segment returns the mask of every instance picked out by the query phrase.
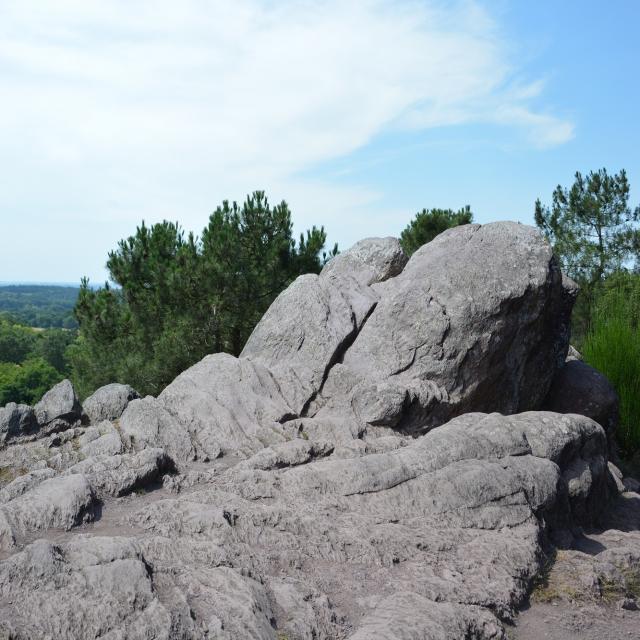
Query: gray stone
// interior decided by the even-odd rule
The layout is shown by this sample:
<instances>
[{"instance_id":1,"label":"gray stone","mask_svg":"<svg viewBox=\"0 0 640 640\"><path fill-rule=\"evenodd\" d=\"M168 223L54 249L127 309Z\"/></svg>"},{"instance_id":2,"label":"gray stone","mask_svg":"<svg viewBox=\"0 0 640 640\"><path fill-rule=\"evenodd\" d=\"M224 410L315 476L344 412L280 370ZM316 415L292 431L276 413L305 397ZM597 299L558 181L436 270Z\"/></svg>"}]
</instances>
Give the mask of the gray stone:
<instances>
[{"instance_id":1,"label":"gray stone","mask_svg":"<svg viewBox=\"0 0 640 640\"><path fill-rule=\"evenodd\" d=\"M5 503L16 498L32 489L43 481L53 477L56 475L54 470L47 467L46 468L34 470L16 478L0 490L0 503Z\"/></svg>"},{"instance_id":2,"label":"gray stone","mask_svg":"<svg viewBox=\"0 0 640 640\"><path fill-rule=\"evenodd\" d=\"M331 366L337 362L344 350L355 337L364 320L375 306L377 298L372 290L359 284L355 279L340 278L336 280L309 274L300 277L279 295L253 331L240 356L246 358L269 369L275 378L288 404L296 414L300 414L317 393Z\"/></svg>"},{"instance_id":3,"label":"gray stone","mask_svg":"<svg viewBox=\"0 0 640 640\"><path fill-rule=\"evenodd\" d=\"M93 439L88 442L80 444L80 454L85 457L98 456L112 456L120 454L124 452L124 447L119 434L117 430L112 427L110 422L101 424L109 425L110 429L105 429L105 432L100 434L97 438Z\"/></svg>"},{"instance_id":4,"label":"gray stone","mask_svg":"<svg viewBox=\"0 0 640 640\"><path fill-rule=\"evenodd\" d=\"M281 423L295 416L282 394L279 386L270 371L258 363L221 353L208 356L178 376L158 397L160 404L173 419L173 424L165 413L159 414L147 405L148 420L144 429L147 435L158 429L160 447L166 443L165 437L176 442L176 449L182 452L181 456L188 457L186 437L188 436L198 457L202 459L214 459L222 453L234 452L240 455L247 456L264 447L286 440ZM121 421L124 432L136 434L128 424L133 424L125 412ZM166 437L162 432L168 428L172 435Z\"/></svg>"},{"instance_id":5,"label":"gray stone","mask_svg":"<svg viewBox=\"0 0 640 640\"><path fill-rule=\"evenodd\" d=\"M238 464L236 469L260 469L264 470L285 468L300 465L309 462L314 459L324 457L332 453L335 447L331 444L326 442L312 442L302 439L271 446L260 451L247 460Z\"/></svg>"},{"instance_id":6,"label":"gray stone","mask_svg":"<svg viewBox=\"0 0 640 640\"><path fill-rule=\"evenodd\" d=\"M23 538L30 533L52 528L69 529L82 523L93 519L94 515L95 498L90 484L83 475L55 477L42 481L33 488L6 503L0 507L5 526L0 526L0 547L11 547L17 539Z\"/></svg>"},{"instance_id":7,"label":"gray stone","mask_svg":"<svg viewBox=\"0 0 640 640\"><path fill-rule=\"evenodd\" d=\"M38 428L38 424L33 410L30 406L11 402L5 406L0 408L0 446L22 438L26 436L31 436L37 432Z\"/></svg>"},{"instance_id":8,"label":"gray stone","mask_svg":"<svg viewBox=\"0 0 640 640\"><path fill-rule=\"evenodd\" d=\"M609 461L608 463L608 467L612 481L615 486L618 493L624 493L626 489L623 480L623 475L619 468Z\"/></svg>"},{"instance_id":9,"label":"gray stone","mask_svg":"<svg viewBox=\"0 0 640 640\"><path fill-rule=\"evenodd\" d=\"M348 250L336 256L329 261L322 270L321 277L327 279L354 278L366 286L385 281L400 274L406 265L407 259L397 239L390 237L384 238L367 238L356 243Z\"/></svg>"},{"instance_id":10,"label":"gray stone","mask_svg":"<svg viewBox=\"0 0 640 640\"><path fill-rule=\"evenodd\" d=\"M568 345L568 318L576 288L561 277L548 245L535 230L518 224L498 223L482 227L471 225L447 232L418 251L397 276L405 260L397 242L388 239L364 241L330 262L320 276L302 276L278 297L251 335L239 360L223 353L209 356L179 376L155 401L134 401L121 419L121 427L134 448L162 446L178 465L197 457L203 460L234 452L246 458L262 448L305 433L315 441L330 440L349 448L349 439L388 435L390 428L409 433L422 432L472 408L511 413L538 406L555 371L563 363Z\"/></svg>"},{"instance_id":11,"label":"gray stone","mask_svg":"<svg viewBox=\"0 0 640 640\"><path fill-rule=\"evenodd\" d=\"M4 593L24 589L24 599L10 603L14 614L10 622L4 615L0 627L0 633L19 638L85 639L89 638L130 639L154 638L159 640L182 637L198 637L189 616L189 606L183 597L181 605L174 604L174 617L167 611L157 592L157 580L136 543L123 538L80 537L62 548L45 540L39 540L5 562L0 571L0 590Z\"/></svg>"},{"instance_id":12,"label":"gray stone","mask_svg":"<svg viewBox=\"0 0 640 640\"><path fill-rule=\"evenodd\" d=\"M213 474L194 470L192 487L171 497L136 496L118 504L119 518L107 525L128 537L99 537L105 512L90 538L72 533L56 538L55 544L39 540L0 563L0 588L3 598L2 631L10 627L16 637L84 638L97 635L113 637L218 638L324 637L329 638L447 638L452 637L505 638L501 620L509 620L527 595L529 582L540 568L542 539L555 529L585 524L607 503L590 501L607 488L606 441L602 428L586 417L533 412L514 416L475 414L464 415L416 439L376 439L380 453L362 450L360 456L342 460L331 455L331 446L302 439L272 445L241 463ZM79 476L104 496L120 492L114 481L145 465L116 457L84 461L62 478ZM572 469L579 461L590 470L590 481L581 485L583 493L569 490ZM620 558L604 557L603 562L620 562ZM103 511L116 508L106 500ZM24 498L51 480L24 494Z\"/></svg>"},{"instance_id":13,"label":"gray stone","mask_svg":"<svg viewBox=\"0 0 640 640\"><path fill-rule=\"evenodd\" d=\"M599 423L606 431L610 442L618 423L619 416L618 397L614 389L605 376L584 362L577 360L568 361L557 373L543 406L547 410L562 413L575 413L587 416Z\"/></svg>"},{"instance_id":14,"label":"gray stone","mask_svg":"<svg viewBox=\"0 0 640 640\"><path fill-rule=\"evenodd\" d=\"M149 396L143 399L133 400L127 407L120 418L119 425L121 436L134 451L139 451L147 447L162 447L169 456L178 464L193 460L196 454L188 429L181 425L176 418L165 409L161 402Z\"/></svg>"},{"instance_id":15,"label":"gray stone","mask_svg":"<svg viewBox=\"0 0 640 640\"><path fill-rule=\"evenodd\" d=\"M579 351L572 345L570 345L568 351L567 355L566 362L578 360L582 362L583 358Z\"/></svg>"},{"instance_id":16,"label":"gray stone","mask_svg":"<svg viewBox=\"0 0 640 640\"><path fill-rule=\"evenodd\" d=\"M113 383L101 387L85 400L83 404L83 409L91 424L96 424L105 420L115 420L119 418L131 400L139 398L138 394L131 386L117 383Z\"/></svg>"},{"instance_id":17,"label":"gray stone","mask_svg":"<svg viewBox=\"0 0 640 640\"><path fill-rule=\"evenodd\" d=\"M34 411L40 428L40 436L46 436L55 432L64 430L80 425L82 409L72 384L69 380L65 379L50 389L34 407Z\"/></svg>"},{"instance_id":18,"label":"gray stone","mask_svg":"<svg viewBox=\"0 0 640 640\"><path fill-rule=\"evenodd\" d=\"M0 601L0 637L220 639L424 639L463 638L506 640L505 622L511 622L543 567L550 542L564 545L580 570L571 583L589 585L594 597L612 582L617 590L632 589L640 560L638 496L612 489L606 433L601 425L584 415L522 410L538 407L567 354L568 318L576 287L561 276L548 246L537 232L521 225L503 223L450 230L418 251L406 265L395 240L367 240L328 264L320 275L300 278L277 299L250 339L241 358L212 354L177 377L158 397L132 400L116 422L103 422L44 441L11 444L0 451L0 466L22 474L0 491ZM593 534L605 517L612 527L605 535ZM102 517L80 530L96 511Z\"/></svg>"},{"instance_id":19,"label":"gray stone","mask_svg":"<svg viewBox=\"0 0 640 640\"><path fill-rule=\"evenodd\" d=\"M300 277L288 288L279 295L252 333L241 355L265 366L272 372L291 408L298 414L302 413L319 390L331 366L337 362L377 303L377 295L369 285L384 281L400 273L407 260L397 240L392 238L370 238L357 243L352 248L330 260L319 276L308 274Z\"/></svg>"},{"instance_id":20,"label":"gray stone","mask_svg":"<svg viewBox=\"0 0 640 640\"><path fill-rule=\"evenodd\" d=\"M453 416L471 410L513 413L537 408L545 396L556 371L563 365L568 347L570 311L578 288L562 276L548 244L536 230L522 225L507 222L484 225L465 225L445 232L413 254L402 273L375 288L381 299L341 360L356 382L340 408L341 391L337 397L327 394L328 379L318 405L335 404L344 415L361 394L379 398L375 411L362 415L371 424L385 424L413 433L438 425Z\"/></svg>"},{"instance_id":21,"label":"gray stone","mask_svg":"<svg viewBox=\"0 0 640 640\"><path fill-rule=\"evenodd\" d=\"M173 469L172 462L161 449L146 449L136 454L108 455L97 455L83 460L72 466L63 473L66 476L79 474L87 479L92 488L99 497L112 496L121 496L137 489L144 489L155 483L160 483L163 475Z\"/></svg>"}]
</instances>

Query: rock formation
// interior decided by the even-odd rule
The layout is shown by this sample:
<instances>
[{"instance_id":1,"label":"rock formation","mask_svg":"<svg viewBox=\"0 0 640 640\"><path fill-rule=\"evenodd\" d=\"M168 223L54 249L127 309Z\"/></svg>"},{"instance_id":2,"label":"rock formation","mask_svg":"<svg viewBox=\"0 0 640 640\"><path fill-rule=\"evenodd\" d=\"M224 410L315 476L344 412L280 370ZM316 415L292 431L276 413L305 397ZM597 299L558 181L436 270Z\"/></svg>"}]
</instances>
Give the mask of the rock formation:
<instances>
[{"instance_id":1,"label":"rock formation","mask_svg":"<svg viewBox=\"0 0 640 640\"><path fill-rule=\"evenodd\" d=\"M577 287L561 275L548 245L532 228L512 223L460 226L441 235L406 260L396 239L366 239L328 263L320 275L301 276L278 297L254 331L239 359L225 354L210 355L177 377L158 397L139 398L130 387L110 384L79 405L69 381L59 384L34 408L8 404L0 413L0 638L213 639L503 639L554 548L577 548L585 530L600 526L613 505L634 498L632 478L616 478L609 464L607 436L615 407L598 412L567 403L556 412L540 410L566 386L569 318ZM607 561L629 581L640 566L640 535L631 530L622 545L612 536Z\"/></svg>"}]
</instances>

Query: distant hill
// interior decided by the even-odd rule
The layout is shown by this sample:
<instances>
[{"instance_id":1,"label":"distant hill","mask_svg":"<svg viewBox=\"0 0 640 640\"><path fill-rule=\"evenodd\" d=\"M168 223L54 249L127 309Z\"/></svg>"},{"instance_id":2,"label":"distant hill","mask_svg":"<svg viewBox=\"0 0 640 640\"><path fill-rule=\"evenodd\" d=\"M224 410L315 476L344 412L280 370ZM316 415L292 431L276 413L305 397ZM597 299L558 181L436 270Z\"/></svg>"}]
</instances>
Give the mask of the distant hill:
<instances>
[{"instance_id":1,"label":"distant hill","mask_svg":"<svg viewBox=\"0 0 640 640\"><path fill-rule=\"evenodd\" d=\"M78 296L79 287L75 286L42 285L24 284L12 284L10 285L0 285L0 313L8 314L17 321L28 326L47 328L53 327L76 328L77 324L73 316L73 309Z\"/></svg>"}]
</instances>

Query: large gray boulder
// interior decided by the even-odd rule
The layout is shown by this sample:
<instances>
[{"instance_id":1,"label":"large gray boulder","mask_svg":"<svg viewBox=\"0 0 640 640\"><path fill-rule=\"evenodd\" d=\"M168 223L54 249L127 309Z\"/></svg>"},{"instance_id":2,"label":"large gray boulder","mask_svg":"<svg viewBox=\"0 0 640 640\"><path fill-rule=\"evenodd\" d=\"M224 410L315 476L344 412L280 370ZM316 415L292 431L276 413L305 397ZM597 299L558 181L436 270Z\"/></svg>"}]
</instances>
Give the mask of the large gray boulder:
<instances>
[{"instance_id":1,"label":"large gray boulder","mask_svg":"<svg viewBox=\"0 0 640 640\"><path fill-rule=\"evenodd\" d=\"M416 252L407 264L398 243L390 239L364 241L330 262L320 275L300 278L278 297L251 335L242 355L270 369L290 405L299 416L313 417L328 404L333 414L349 412L367 424L389 426L412 432L428 429L470 409L511 413L539 407L567 354L570 313L578 288L563 277L546 240L532 227L506 222L487 225L467 225L446 231ZM341 384L329 382L339 363ZM337 396L324 392L326 387L337 387Z\"/></svg>"},{"instance_id":2,"label":"large gray boulder","mask_svg":"<svg viewBox=\"0 0 640 640\"><path fill-rule=\"evenodd\" d=\"M47 540L38 540L10 558L5 564L0 581L0 591L15 590L18 584L34 586L30 595L16 610L16 615L10 619L4 614L0 623L0 635L17 639L38 638L64 639L115 638L147 638L166 639L178 637L170 630L188 625L189 607L184 599L181 607L173 607L178 619L173 619L156 590L157 584L137 542L125 538L87 537L79 536L63 548Z\"/></svg>"},{"instance_id":3,"label":"large gray boulder","mask_svg":"<svg viewBox=\"0 0 640 640\"><path fill-rule=\"evenodd\" d=\"M138 399L131 402L122 414L119 426L122 437L133 450L140 451L148 447L162 447L176 464L180 464L196 459L196 450L190 432L185 426L181 425L175 417L164 408L163 404L151 396L147 396L143 399ZM217 457L218 449L213 457Z\"/></svg>"},{"instance_id":4,"label":"large gray boulder","mask_svg":"<svg viewBox=\"0 0 640 640\"><path fill-rule=\"evenodd\" d=\"M101 498L108 496L123 496L137 489L145 489L155 483L161 482L163 475L172 470L173 464L164 451L160 449L146 449L138 453L117 455L97 455L82 460L65 471L63 475L75 475L80 474L86 478L96 495Z\"/></svg>"},{"instance_id":5,"label":"large gray boulder","mask_svg":"<svg viewBox=\"0 0 640 640\"><path fill-rule=\"evenodd\" d=\"M576 294L575 284L563 278L547 242L535 229L512 222L467 226L449 230L416 252L408 263L396 239L367 239L329 262L319 276L311 274L300 277L278 297L256 327L239 358L223 354L209 356L177 377L154 401L136 405L135 420L124 414L124 433L145 446L171 447L177 463L195 458L208 459L233 452L245 457L268 445L286 441L297 428L298 434L325 431L325 438L334 442L388 435L389 428L409 434L421 433L467 411L497 411L507 414L538 408L546 395L554 375L564 362L568 347L570 311Z\"/></svg>"},{"instance_id":6,"label":"large gray boulder","mask_svg":"<svg viewBox=\"0 0 640 640\"><path fill-rule=\"evenodd\" d=\"M359 284L356 279L343 279L338 282L312 274L308 274L300 277L279 295L252 333L240 356L269 369L275 378L287 403L296 414L301 414L317 392L331 367L340 357L344 350L355 337L367 316L375 306L377 298L372 290Z\"/></svg>"},{"instance_id":7,"label":"large gray boulder","mask_svg":"<svg viewBox=\"0 0 640 640\"><path fill-rule=\"evenodd\" d=\"M570 314L577 290L574 284L563 277L546 240L534 229L520 224L504 222L485 225L467 225L448 230L417 251L400 274L375 287L381 299L342 358L341 370L329 374L325 388L337 387L337 392L323 394L309 415L315 415L327 404L333 413L352 409L367 424L392 426L413 434L440 424L455 415L471 411L497 411L507 414L539 408L557 370L563 366L568 347ZM331 375L340 375L341 384L331 384Z\"/></svg>"},{"instance_id":8,"label":"large gray boulder","mask_svg":"<svg viewBox=\"0 0 640 640\"><path fill-rule=\"evenodd\" d=\"M11 402L4 407L0 407L0 446L6 443L34 435L38 430L38 424L33 410L30 406L22 404L18 404Z\"/></svg>"},{"instance_id":9,"label":"large gray boulder","mask_svg":"<svg viewBox=\"0 0 640 640\"><path fill-rule=\"evenodd\" d=\"M575 413L587 416L599 423L605 430L611 443L619 418L619 401L616 391L605 376L589 365L577 359L571 359L557 373L544 404L546 410L562 413Z\"/></svg>"},{"instance_id":10,"label":"large gray boulder","mask_svg":"<svg viewBox=\"0 0 640 640\"><path fill-rule=\"evenodd\" d=\"M40 426L39 435L44 436L71 428L80 424L82 412L82 408L72 384L69 380L65 379L46 392L42 398L34 407L36 418Z\"/></svg>"},{"instance_id":11,"label":"large gray boulder","mask_svg":"<svg viewBox=\"0 0 640 640\"><path fill-rule=\"evenodd\" d=\"M105 420L118 420L131 400L139 398L139 395L131 386L117 383L114 383L103 386L98 389L83 402L83 410L91 424L97 424Z\"/></svg>"}]
</instances>

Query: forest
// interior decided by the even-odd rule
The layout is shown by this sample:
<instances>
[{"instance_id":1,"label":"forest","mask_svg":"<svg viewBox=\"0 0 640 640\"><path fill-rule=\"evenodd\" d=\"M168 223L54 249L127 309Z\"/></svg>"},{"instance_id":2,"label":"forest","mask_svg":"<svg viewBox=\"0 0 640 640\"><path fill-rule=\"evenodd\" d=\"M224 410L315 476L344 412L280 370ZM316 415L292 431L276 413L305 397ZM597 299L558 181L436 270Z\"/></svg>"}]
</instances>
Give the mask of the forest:
<instances>
[{"instance_id":1,"label":"forest","mask_svg":"<svg viewBox=\"0 0 640 640\"><path fill-rule=\"evenodd\" d=\"M77 322L74 316L74 307L78 297L79 287L46 285L14 285L0 285L0 314L9 314L15 321L27 326L38 328L60 328L73 329L78 327Z\"/></svg>"}]
</instances>

